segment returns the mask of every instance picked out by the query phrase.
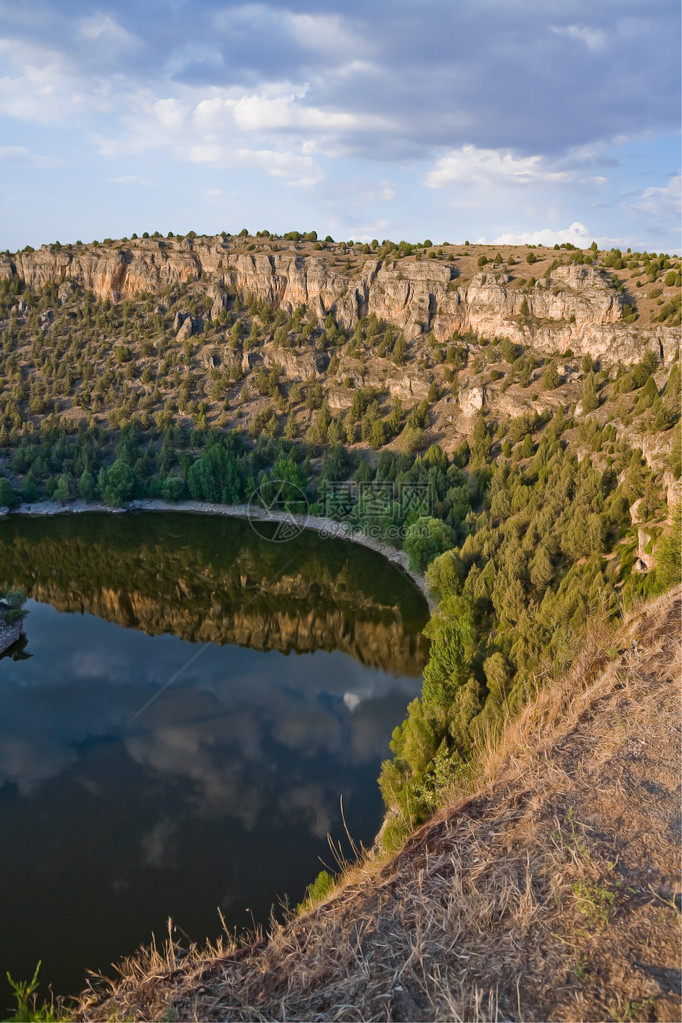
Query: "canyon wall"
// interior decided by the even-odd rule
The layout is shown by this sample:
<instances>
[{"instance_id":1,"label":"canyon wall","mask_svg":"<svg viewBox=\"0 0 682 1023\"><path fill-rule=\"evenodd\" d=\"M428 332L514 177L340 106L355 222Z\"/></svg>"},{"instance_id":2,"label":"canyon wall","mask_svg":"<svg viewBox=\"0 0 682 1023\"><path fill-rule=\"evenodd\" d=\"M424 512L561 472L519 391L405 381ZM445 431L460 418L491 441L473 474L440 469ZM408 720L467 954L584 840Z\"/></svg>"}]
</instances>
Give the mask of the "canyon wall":
<instances>
[{"instance_id":1,"label":"canyon wall","mask_svg":"<svg viewBox=\"0 0 682 1023\"><path fill-rule=\"evenodd\" d=\"M373 313L398 327L409 340L431 331L439 341L451 338L454 331L473 331L485 337L502 336L547 352L562 353L567 350L624 363L636 362L648 348L668 363L680 347L680 327L629 325L623 318L624 298L596 268L581 264L560 266L528 287L505 271L485 270L466 280L458 280L457 264L435 260L382 261L370 258L353 271L337 267L327 252L238 252L220 235L213 238L190 240L142 239L123 244L62 248L43 246L39 251L0 257L0 278L20 276L33 288L70 279L101 297L118 301L144 293L159 294L171 285L194 282L212 298L214 316L227 303L229 292L258 298L289 312L304 304L321 322L331 311L340 325L351 329L359 318Z\"/></svg>"}]
</instances>

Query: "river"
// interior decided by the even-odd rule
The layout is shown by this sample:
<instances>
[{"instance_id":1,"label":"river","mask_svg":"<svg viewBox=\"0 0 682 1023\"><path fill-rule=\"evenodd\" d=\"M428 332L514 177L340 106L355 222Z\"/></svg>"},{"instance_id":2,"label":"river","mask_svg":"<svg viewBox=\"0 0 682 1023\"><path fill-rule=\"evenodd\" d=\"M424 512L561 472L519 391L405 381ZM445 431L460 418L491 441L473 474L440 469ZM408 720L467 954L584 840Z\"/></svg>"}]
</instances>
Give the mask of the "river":
<instances>
[{"instance_id":1,"label":"river","mask_svg":"<svg viewBox=\"0 0 682 1023\"><path fill-rule=\"evenodd\" d=\"M418 690L427 647L420 632L429 616L425 600L405 573L373 551L306 531L282 544L270 541L276 525L169 513L8 519L0 521L0 588L19 587L29 596L24 640L0 660L0 972L26 979L42 958L41 976L60 994L80 990L87 969L101 969L165 932L168 917L192 940L219 935L222 916L230 929L266 922L272 906L287 899L294 905L324 864L334 866L326 835L344 843L340 799L353 840L370 844L381 822L382 808L376 780L392 731ZM11 1005L6 986L0 1008Z\"/></svg>"}]
</instances>

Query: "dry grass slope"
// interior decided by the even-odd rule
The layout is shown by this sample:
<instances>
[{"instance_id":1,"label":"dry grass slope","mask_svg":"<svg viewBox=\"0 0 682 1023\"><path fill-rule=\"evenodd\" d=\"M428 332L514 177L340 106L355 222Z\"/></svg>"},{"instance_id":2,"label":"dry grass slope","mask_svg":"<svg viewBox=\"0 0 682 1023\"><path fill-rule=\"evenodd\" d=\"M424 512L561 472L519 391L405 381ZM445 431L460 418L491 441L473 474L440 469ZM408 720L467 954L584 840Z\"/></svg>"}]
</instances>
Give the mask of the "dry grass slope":
<instances>
[{"instance_id":1,"label":"dry grass slope","mask_svg":"<svg viewBox=\"0 0 682 1023\"><path fill-rule=\"evenodd\" d=\"M475 791L415 833L389 862L370 861L351 869L327 903L273 931L269 940L238 948L151 951L124 964L117 984L85 993L76 1018L92 1020L657 1020L680 1020L680 887L679 883L680 629L682 586L629 616L617 636L596 629L561 682L552 683L506 732L500 745L486 756Z\"/></svg>"}]
</instances>

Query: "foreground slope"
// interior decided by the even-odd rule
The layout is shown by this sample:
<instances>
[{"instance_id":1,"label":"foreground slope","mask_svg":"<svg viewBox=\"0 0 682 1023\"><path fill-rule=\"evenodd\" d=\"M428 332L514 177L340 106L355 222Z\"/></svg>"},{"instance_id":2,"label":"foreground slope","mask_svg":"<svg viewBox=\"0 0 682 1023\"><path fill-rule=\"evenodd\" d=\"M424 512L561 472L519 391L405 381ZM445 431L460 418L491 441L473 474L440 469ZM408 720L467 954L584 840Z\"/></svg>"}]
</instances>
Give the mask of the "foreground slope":
<instances>
[{"instance_id":1,"label":"foreground slope","mask_svg":"<svg viewBox=\"0 0 682 1023\"><path fill-rule=\"evenodd\" d=\"M513 1020L680 1019L679 752L680 625L682 586L628 616L617 634L594 628L567 675L549 685L506 731L496 751L482 755L479 779L467 799L459 792L434 820L420 829L390 861L371 860L349 871L328 902L274 930L269 941L202 952L171 945L163 955L154 951L123 964L121 980L112 988L84 994L77 1019L352 1020L508 1019Z\"/></svg>"}]
</instances>

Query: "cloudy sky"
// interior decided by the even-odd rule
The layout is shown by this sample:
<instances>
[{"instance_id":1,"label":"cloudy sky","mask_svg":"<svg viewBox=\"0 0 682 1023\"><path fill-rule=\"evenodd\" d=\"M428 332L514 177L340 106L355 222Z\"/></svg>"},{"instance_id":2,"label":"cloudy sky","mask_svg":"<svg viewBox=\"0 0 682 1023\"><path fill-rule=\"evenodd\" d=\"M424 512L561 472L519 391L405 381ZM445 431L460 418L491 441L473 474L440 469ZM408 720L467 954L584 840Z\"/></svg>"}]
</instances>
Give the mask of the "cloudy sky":
<instances>
[{"instance_id":1,"label":"cloudy sky","mask_svg":"<svg viewBox=\"0 0 682 1023\"><path fill-rule=\"evenodd\" d=\"M680 251L680 13L678 0L341 0L246 3L222 0L0 0L0 248L130 235L133 231L312 230L338 238L453 241L573 241Z\"/></svg>"}]
</instances>

